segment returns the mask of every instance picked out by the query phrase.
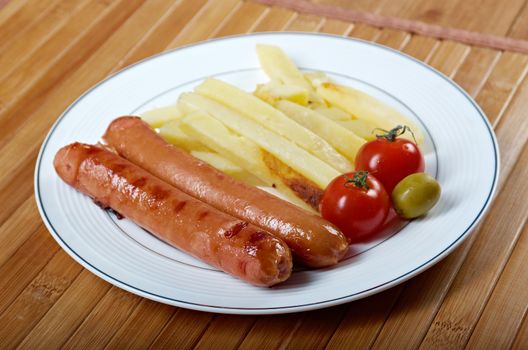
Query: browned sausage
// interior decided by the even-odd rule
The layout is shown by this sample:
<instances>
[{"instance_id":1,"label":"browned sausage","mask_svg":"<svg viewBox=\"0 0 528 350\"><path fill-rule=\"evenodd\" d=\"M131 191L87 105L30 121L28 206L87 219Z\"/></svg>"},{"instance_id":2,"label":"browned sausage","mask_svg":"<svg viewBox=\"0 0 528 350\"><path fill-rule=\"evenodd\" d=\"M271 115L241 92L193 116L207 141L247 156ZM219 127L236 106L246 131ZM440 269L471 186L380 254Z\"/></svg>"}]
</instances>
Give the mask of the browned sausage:
<instances>
[{"instance_id":1,"label":"browned sausage","mask_svg":"<svg viewBox=\"0 0 528 350\"><path fill-rule=\"evenodd\" d=\"M184 193L110 151L96 146L74 143L59 150L54 159L54 166L59 176L66 182L104 207L111 208L151 232L164 241L226 272L258 286L270 286L285 280L291 275L292 260L290 251L286 244L269 233L247 222L235 218L216 209L211 206Z\"/></svg>"},{"instance_id":2,"label":"browned sausage","mask_svg":"<svg viewBox=\"0 0 528 350\"><path fill-rule=\"evenodd\" d=\"M347 240L337 228L319 216L308 212L294 205L257 188L247 185L228 176L209 165L195 158L186 152L165 142L160 136L138 117L120 117L110 124L103 138L112 147L122 156L183 191L229 214L252 223L276 235L287 243L296 259L311 267L321 267L336 264L344 255L348 248Z\"/></svg>"}]
</instances>

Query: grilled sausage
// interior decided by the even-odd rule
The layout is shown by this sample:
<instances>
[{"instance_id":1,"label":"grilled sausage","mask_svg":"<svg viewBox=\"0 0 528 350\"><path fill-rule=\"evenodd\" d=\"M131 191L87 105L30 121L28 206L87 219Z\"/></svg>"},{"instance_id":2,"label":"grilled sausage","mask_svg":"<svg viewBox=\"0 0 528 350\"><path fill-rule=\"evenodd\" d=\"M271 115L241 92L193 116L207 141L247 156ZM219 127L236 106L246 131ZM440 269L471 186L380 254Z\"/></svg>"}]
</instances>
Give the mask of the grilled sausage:
<instances>
[{"instance_id":1,"label":"grilled sausage","mask_svg":"<svg viewBox=\"0 0 528 350\"><path fill-rule=\"evenodd\" d=\"M311 267L322 267L336 264L347 252L348 244L344 235L333 225L319 216L308 212L290 203L257 188L247 185L228 176L209 165L195 158L186 152L164 141L160 136L138 117L119 117L110 124L103 138L110 145L122 156L186 193L207 203L214 207L238 218L259 226L285 241L291 249L295 259Z\"/></svg>"},{"instance_id":2,"label":"grilled sausage","mask_svg":"<svg viewBox=\"0 0 528 350\"><path fill-rule=\"evenodd\" d=\"M97 146L75 143L59 149L53 161L57 173L65 182L87 195L103 207L111 208L168 243L226 272L258 286L270 286L285 280L290 276L292 267L291 253L286 244L269 233L245 221L238 219L218 210L207 204L184 193L116 154Z\"/></svg>"}]
</instances>

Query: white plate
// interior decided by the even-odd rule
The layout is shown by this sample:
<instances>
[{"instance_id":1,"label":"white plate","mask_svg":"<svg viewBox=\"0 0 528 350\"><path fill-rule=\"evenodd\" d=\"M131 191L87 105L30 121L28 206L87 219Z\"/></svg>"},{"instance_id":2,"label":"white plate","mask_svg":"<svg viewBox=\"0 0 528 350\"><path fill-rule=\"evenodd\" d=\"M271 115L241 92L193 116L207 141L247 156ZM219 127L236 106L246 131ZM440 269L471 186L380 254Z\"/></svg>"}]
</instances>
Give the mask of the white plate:
<instances>
[{"instance_id":1,"label":"white plate","mask_svg":"<svg viewBox=\"0 0 528 350\"><path fill-rule=\"evenodd\" d=\"M87 269L116 286L150 299L191 309L223 313L252 314L286 313L326 307L365 297L400 283L421 272L443 258L467 237L489 207L498 179L498 149L494 134L484 114L472 99L457 85L436 70L400 52L372 43L334 36L296 33L270 33L232 37L214 40L163 53L130 66L93 87L69 107L55 123L44 142L36 165L35 188L37 203L45 224L63 249ZM214 269L161 242L127 220L118 220L92 203L90 199L63 183L56 174L52 165L53 156L59 148L73 141L93 143L98 141L111 120L119 115L132 114L174 102L180 93L191 89L206 77L214 76L251 91L257 83L268 80L258 67L255 49L257 43L276 44L283 48L303 70L324 70L337 82L357 87L385 101L417 121L426 132L426 170L437 177L443 188L441 200L425 218L414 221L396 234L378 241L353 247L349 258L332 268L313 271L296 271L286 283L269 289L253 287Z\"/></svg>"}]
</instances>

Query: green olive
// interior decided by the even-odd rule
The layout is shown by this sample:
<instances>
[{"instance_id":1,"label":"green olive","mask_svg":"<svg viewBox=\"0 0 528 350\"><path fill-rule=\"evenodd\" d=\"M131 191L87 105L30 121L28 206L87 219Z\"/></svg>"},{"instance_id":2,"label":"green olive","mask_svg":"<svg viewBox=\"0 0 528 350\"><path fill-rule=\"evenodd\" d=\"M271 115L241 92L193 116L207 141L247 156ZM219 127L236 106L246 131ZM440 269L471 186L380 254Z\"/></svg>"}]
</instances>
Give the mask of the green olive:
<instances>
[{"instance_id":1,"label":"green olive","mask_svg":"<svg viewBox=\"0 0 528 350\"><path fill-rule=\"evenodd\" d=\"M438 201L440 197L441 188L438 182L431 176L425 173L415 173L406 177L397 184L392 193L392 202L397 213L402 217L408 219L419 217L429 211Z\"/></svg>"}]
</instances>

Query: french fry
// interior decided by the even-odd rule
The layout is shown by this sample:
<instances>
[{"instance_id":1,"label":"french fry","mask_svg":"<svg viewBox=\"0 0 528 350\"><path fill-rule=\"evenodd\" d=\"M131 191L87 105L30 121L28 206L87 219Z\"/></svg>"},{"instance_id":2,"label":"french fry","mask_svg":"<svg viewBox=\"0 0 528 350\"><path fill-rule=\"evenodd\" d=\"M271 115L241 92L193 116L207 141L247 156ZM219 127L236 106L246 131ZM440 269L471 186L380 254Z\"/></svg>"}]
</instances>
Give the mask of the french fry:
<instances>
[{"instance_id":1,"label":"french fry","mask_svg":"<svg viewBox=\"0 0 528 350\"><path fill-rule=\"evenodd\" d=\"M317 89L317 93L331 105L336 106L353 115L358 119L372 124L377 128L389 130L399 125L408 125L414 133L414 137L410 132L406 132L402 136L413 141L415 137L418 144L423 143L424 137L422 131L416 124L391 107L371 96L361 91L352 88L330 83L323 83Z\"/></svg>"},{"instance_id":2,"label":"french fry","mask_svg":"<svg viewBox=\"0 0 528 350\"><path fill-rule=\"evenodd\" d=\"M266 185L274 188L287 200L307 210L313 211L311 207L293 193L293 192L282 180L279 176L268 168L263 158L263 152L257 144L229 130L223 123L212 117L207 113L199 111L188 115L182 119L182 127L186 132L202 142L206 144L220 155L238 165L261 180Z\"/></svg>"},{"instance_id":3,"label":"french fry","mask_svg":"<svg viewBox=\"0 0 528 350\"><path fill-rule=\"evenodd\" d=\"M257 144L263 149L267 151L314 183L322 189L326 188L329 182L339 175L340 172L285 138L265 128L260 124L244 116L236 111L226 107L217 101L195 93L187 93L180 96L179 104L187 111L202 110L221 122L229 128ZM250 153L243 156L248 158L253 157ZM295 130L287 130L291 132L295 132ZM283 117L290 120L287 116ZM326 143L322 138L322 142Z\"/></svg>"},{"instance_id":4,"label":"french fry","mask_svg":"<svg viewBox=\"0 0 528 350\"><path fill-rule=\"evenodd\" d=\"M222 172L250 185L257 186L265 185L265 183L252 174L228 159L213 151L190 151L190 154L199 159L211 165Z\"/></svg>"},{"instance_id":5,"label":"french fry","mask_svg":"<svg viewBox=\"0 0 528 350\"><path fill-rule=\"evenodd\" d=\"M317 71L313 71L315 72L308 72L303 74L305 78L312 86L315 89L324 83L328 83L331 82L328 76L323 72Z\"/></svg>"},{"instance_id":6,"label":"french fry","mask_svg":"<svg viewBox=\"0 0 528 350\"><path fill-rule=\"evenodd\" d=\"M183 131L181 127L181 119L177 120L173 120L161 125L159 132L160 136L168 142L185 150L189 152L194 151L210 151L206 146Z\"/></svg>"},{"instance_id":7,"label":"french fry","mask_svg":"<svg viewBox=\"0 0 528 350\"><path fill-rule=\"evenodd\" d=\"M348 121L353 119L351 115L344 111L336 107L331 106L333 107L318 107L314 108L315 111L334 121Z\"/></svg>"},{"instance_id":8,"label":"french fry","mask_svg":"<svg viewBox=\"0 0 528 350\"><path fill-rule=\"evenodd\" d=\"M358 150L366 141L348 129L310 109L285 100L281 100L276 103L276 107L288 116L300 124L311 130L318 135L327 141L338 151L347 158L350 162L354 162Z\"/></svg>"},{"instance_id":9,"label":"french fry","mask_svg":"<svg viewBox=\"0 0 528 350\"><path fill-rule=\"evenodd\" d=\"M152 128L158 128L169 121L177 119L181 117L182 115L181 111L175 105L157 108L141 113L141 119L148 123Z\"/></svg>"},{"instance_id":10,"label":"french fry","mask_svg":"<svg viewBox=\"0 0 528 350\"><path fill-rule=\"evenodd\" d=\"M261 67L270 79L280 81L285 84L304 88L307 92L313 90L311 86L297 67L283 51L281 48L273 45L258 44L256 47L257 54Z\"/></svg>"},{"instance_id":11,"label":"french fry","mask_svg":"<svg viewBox=\"0 0 528 350\"><path fill-rule=\"evenodd\" d=\"M270 81L269 83L257 85L254 95L258 97L269 104L274 105L275 101L282 99L285 99L293 102L299 104L306 106L309 102L309 95L307 90L303 88L292 85L285 85L281 83L274 81Z\"/></svg>"},{"instance_id":12,"label":"french fry","mask_svg":"<svg viewBox=\"0 0 528 350\"><path fill-rule=\"evenodd\" d=\"M304 89L308 95L308 99L307 104L314 106L326 106L324 100L316 94L312 86L305 78L303 74L292 61L283 51L280 47L272 45L258 44L256 50L261 67L271 80L279 81L285 85Z\"/></svg>"},{"instance_id":13,"label":"french fry","mask_svg":"<svg viewBox=\"0 0 528 350\"><path fill-rule=\"evenodd\" d=\"M374 140L376 137L376 126L370 123L363 120L354 119L351 115L336 107L332 106L333 107L323 107L315 108L314 111L339 124L347 129L351 131L358 136L368 141Z\"/></svg>"},{"instance_id":14,"label":"french fry","mask_svg":"<svg viewBox=\"0 0 528 350\"><path fill-rule=\"evenodd\" d=\"M285 141L284 138L302 148L342 174L352 170L352 166L350 162L338 152L326 141L311 131L284 115L284 114L258 98L236 87L216 79L208 79L195 89L199 94L209 98L215 100L237 112L235 115L240 116L246 116L246 120L250 119L267 130L272 132L274 137L281 135L280 140ZM206 110L215 117L217 116L212 111ZM304 175L303 170L295 169ZM312 179L315 183L320 183ZM261 135L262 131L257 133Z\"/></svg>"},{"instance_id":15,"label":"french fry","mask_svg":"<svg viewBox=\"0 0 528 350\"><path fill-rule=\"evenodd\" d=\"M376 127L372 124L363 120L352 119L350 120L346 120L338 121L338 123L349 130L353 132L360 137L368 141L376 139L376 133Z\"/></svg>"},{"instance_id":16,"label":"french fry","mask_svg":"<svg viewBox=\"0 0 528 350\"><path fill-rule=\"evenodd\" d=\"M264 150L262 150L263 157L262 158L268 169L274 174L280 178L284 184L306 203L312 207L316 211L318 211L319 205L323 195L324 191L318 187L313 183L287 165L282 162L270 153Z\"/></svg>"}]
</instances>

